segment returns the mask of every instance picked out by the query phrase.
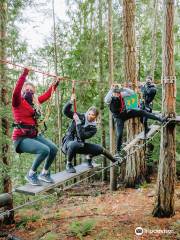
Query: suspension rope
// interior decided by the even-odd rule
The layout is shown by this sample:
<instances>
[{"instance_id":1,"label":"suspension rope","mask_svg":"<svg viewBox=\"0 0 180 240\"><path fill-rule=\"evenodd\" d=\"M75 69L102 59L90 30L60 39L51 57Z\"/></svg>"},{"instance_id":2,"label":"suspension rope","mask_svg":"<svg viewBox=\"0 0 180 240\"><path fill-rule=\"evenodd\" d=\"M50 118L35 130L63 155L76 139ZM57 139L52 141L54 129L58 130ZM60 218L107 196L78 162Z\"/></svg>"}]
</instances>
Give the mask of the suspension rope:
<instances>
[{"instance_id":1,"label":"suspension rope","mask_svg":"<svg viewBox=\"0 0 180 240\"><path fill-rule=\"evenodd\" d=\"M72 93L74 96L73 105L74 109L74 113L77 113L77 105L76 100L75 87L75 80L73 80L72 85Z\"/></svg>"},{"instance_id":2,"label":"suspension rope","mask_svg":"<svg viewBox=\"0 0 180 240\"><path fill-rule=\"evenodd\" d=\"M161 131L161 129L165 128L171 120L170 118L166 123L162 125L160 129L156 132L156 134L147 140L146 143L139 145L138 148L131 153L125 156L120 158L120 160L118 160L110 165L106 167L102 168L91 175L87 176L87 177L76 182L68 186L61 190L63 191L63 192L79 184L88 179L93 177L94 176L98 173L111 168L115 166L119 163L121 164L127 158L135 154L140 148L145 147L143 146L153 140L156 135ZM10 215L10 212L15 211L29 205L33 205L35 203L39 201L50 197L51 196L56 194L57 196L57 191L46 196L44 196L38 199L31 201L25 203L16 207L1 213L0 216ZM56 186L56 184L52 184L51 186L52 188ZM13 191L8 194L11 194L15 191Z\"/></svg>"},{"instance_id":3,"label":"suspension rope","mask_svg":"<svg viewBox=\"0 0 180 240\"><path fill-rule=\"evenodd\" d=\"M70 77L65 76L63 77L58 76L54 74L43 71L33 68L31 68L31 71L39 73L45 76L52 77L56 79L64 80L69 81L73 81L79 83L87 83L85 84L89 83L88 84L95 82L97 82L97 80L95 79L79 80L71 80ZM28 67L22 65L13 63L13 62L1 59L0 58L0 62L3 64L7 64L11 65L15 67L18 67L24 69Z\"/></svg>"}]
</instances>

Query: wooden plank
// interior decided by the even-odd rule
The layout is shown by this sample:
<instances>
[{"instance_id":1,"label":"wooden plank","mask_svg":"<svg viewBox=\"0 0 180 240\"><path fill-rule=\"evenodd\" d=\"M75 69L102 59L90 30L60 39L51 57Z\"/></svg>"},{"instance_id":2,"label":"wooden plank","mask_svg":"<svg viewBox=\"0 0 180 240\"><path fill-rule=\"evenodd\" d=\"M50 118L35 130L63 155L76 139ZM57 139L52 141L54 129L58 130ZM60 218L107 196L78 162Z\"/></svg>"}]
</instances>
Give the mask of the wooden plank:
<instances>
[{"instance_id":1,"label":"wooden plank","mask_svg":"<svg viewBox=\"0 0 180 240\"><path fill-rule=\"evenodd\" d=\"M127 151L135 145L141 140L144 140L145 139L144 136L144 131L140 133L139 133L133 140L122 149L125 151ZM148 128L150 128L150 130L147 135L146 138L146 139L149 138L157 131L159 130L160 126L158 125L152 125Z\"/></svg>"},{"instance_id":2,"label":"wooden plank","mask_svg":"<svg viewBox=\"0 0 180 240\"><path fill-rule=\"evenodd\" d=\"M175 121L177 124L180 124L180 116L176 116Z\"/></svg>"},{"instance_id":3,"label":"wooden plank","mask_svg":"<svg viewBox=\"0 0 180 240\"><path fill-rule=\"evenodd\" d=\"M145 139L144 131L143 133L140 137L141 140L148 139L149 138L157 132L160 128L160 126L158 125L151 125L150 128L149 132L147 134Z\"/></svg>"},{"instance_id":4,"label":"wooden plank","mask_svg":"<svg viewBox=\"0 0 180 240\"><path fill-rule=\"evenodd\" d=\"M85 163L82 164L75 167L76 171L76 173L67 173L66 170L55 174L52 174L52 177L55 183L53 184L49 184L42 181L41 180L42 186L34 186L28 183L26 185L18 187L14 190L17 192L29 195L37 195L45 192L49 190L57 187L62 184L79 176L85 173L87 173L97 169L100 165L95 163L93 163L94 168L88 168L87 164Z\"/></svg>"}]
</instances>

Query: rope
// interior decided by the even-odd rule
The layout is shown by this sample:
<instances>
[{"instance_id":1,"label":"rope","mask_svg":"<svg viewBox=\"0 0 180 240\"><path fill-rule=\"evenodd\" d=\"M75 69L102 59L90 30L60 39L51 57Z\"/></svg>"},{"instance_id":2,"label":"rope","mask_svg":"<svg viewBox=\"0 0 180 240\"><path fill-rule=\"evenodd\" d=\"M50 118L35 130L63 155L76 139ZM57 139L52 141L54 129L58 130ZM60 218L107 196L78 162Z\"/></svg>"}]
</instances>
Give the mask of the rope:
<instances>
[{"instance_id":1,"label":"rope","mask_svg":"<svg viewBox=\"0 0 180 240\"><path fill-rule=\"evenodd\" d=\"M39 122L38 125L38 129L40 126L44 126L45 127L45 124L49 117L51 112L51 105L53 97L53 94L55 91L54 85L53 84L51 91L51 95L49 101L48 99L48 103L45 110L45 115L44 119ZM43 130L41 130L39 131L43 132ZM44 130L45 131L47 129L44 129Z\"/></svg>"},{"instance_id":2,"label":"rope","mask_svg":"<svg viewBox=\"0 0 180 240\"><path fill-rule=\"evenodd\" d=\"M97 81L96 79L80 80L81 81L77 80L72 80L68 77L67 76L61 77L58 76L54 74L43 71L37 70L39 69L31 68L31 71L39 73L45 76L47 76L62 80L73 81L79 83L87 83L89 84ZM24 69L28 67L21 65L12 63L12 62L6 60L0 59L0 63L1 62L4 64L10 64L10 65Z\"/></svg>"},{"instance_id":3,"label":"rope","mask_svg":"<svg viewBox=\"0 0 180 240\"><path fill-rule=\"evenodd\" d=\"M94 173L95 174L90 175L85 178L78 181L68 186L61 190L63 191L63 192L88 179L94 176L98 173L103 171L107 169L109 169L115 166L119 163L121 164L126 158L130 156L135 154L140 148L144 147L144 145L151 141L160 131L161 129L166 127L167 125L171 120L170 118L163 126L162 124L161 128L147 141L146 142L146 143L139 145L137 149L131 153L125 156L120 158L120 160L119 160L114 163L113 163L109 166L102 168ZM21 205L6 211L0 214L0 216L10 215L10 212L15 211L22 208L26 206L32 205L37 202L44 199L49 198L51 196L56 194L57 195L56 191L55 193L50 194L46 196L44 196L36 200L30 201L25 203ZM55 186L57 184L52 184L51 187Z\"/></svg>"},{"instance_id":4,"label":"rope","mask_svg":"<svg viewBox=\"0 0 180 240\"><path fill-rule=\"evenodd\" d=\"M76 101L75 88L75 80L73 80L72 85L72 93L75 97L73 101L74 113L77 113L77 106Z\"/></svg>"},{"instance_id":5,"label":"rope","mask_svg":"<svg viewBox=\"0 0 180 240\"><path fill-rule=\"evenodd\" d=\"M61 79L61 78L61 77L57 76L58 75L53 74L38 70L38 69L33 68L30 70L34 72L41 73L43 75L52 77L60 79L59 78ZM15 64L9 61L0 59L0 62L3 62L5 64L9 64L13 66L23 68L23 69L28 68L22 65L16 64ZM67 79L67 77L63 77L62 78L63 79Z\"/></svg>"}]
</instances>

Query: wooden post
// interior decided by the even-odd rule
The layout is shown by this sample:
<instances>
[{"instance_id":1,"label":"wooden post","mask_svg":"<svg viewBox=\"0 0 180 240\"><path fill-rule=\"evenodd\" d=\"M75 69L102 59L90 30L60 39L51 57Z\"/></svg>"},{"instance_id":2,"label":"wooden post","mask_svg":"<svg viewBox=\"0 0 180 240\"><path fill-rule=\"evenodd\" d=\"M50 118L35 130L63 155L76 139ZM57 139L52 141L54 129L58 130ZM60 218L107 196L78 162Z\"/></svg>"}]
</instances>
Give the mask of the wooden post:
<instances>
[{"instance_id":1,"label":"wooden post","mask_svg":"<svg viewBox=\"0 0 180 240\"><path fill-rule=\"evenodd\" d=\"M109 41L109 86L111 87L112 84L114 79L113 72L113 46L112 29L112 0L108 0L108 25L109 35L108 33ZM109 119L110 137L110 152L113 154L115 151L115 131L113 118L111 113L109 113ZM115 191L117 188L117 180L116 171L116 167L111 167L110 170L110 187L111 191Z\"/></svg>"},{"instance_id":2,"label":"wooden post","mask_svg":"<svg viewBox=\"0 0 180 240\"><path fill-rule=\"evenodd\" d=\"M153 211L153 216L158 217L172 217L175 213L174 203L175 193L176 164L176 151L175 128L175 124L172 123L161 129L161 135L160 156L158 173L157 186L157 195L155 203L155 207ZM164 24L162 46L163 50L162 61L162 110L163 114L170 117L175 116L176 106L176 83L174 61L174 37L173 33L174 19L174 0L164 0Z\"/></svg>"}]
</instances>

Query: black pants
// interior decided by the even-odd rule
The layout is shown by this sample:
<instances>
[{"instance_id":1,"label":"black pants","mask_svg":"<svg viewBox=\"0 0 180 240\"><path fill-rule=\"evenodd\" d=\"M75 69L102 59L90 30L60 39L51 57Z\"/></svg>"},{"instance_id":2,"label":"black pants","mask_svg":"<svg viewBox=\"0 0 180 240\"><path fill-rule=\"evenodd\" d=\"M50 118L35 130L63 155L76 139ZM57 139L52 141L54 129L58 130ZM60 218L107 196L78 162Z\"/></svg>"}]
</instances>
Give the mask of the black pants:
<instances>
[{"instance_id":1,"label":"black pants","mask_svg":"<svg viewBox=\"0 0 180 240\"><path fill-rule=\"evenodd\" d=\"M103 147L99 145L95 144L88 143L84 143L82 146L82 143L77 141L71 141L67 143L67 160L68 162L72 162L73 158L75 157L77 153L82 154L89 155L93 156L91 157L99 155L103 153Z\"/></svg>"},{"instance_id":2,"label":"black pants","mask_svg":"<svg viewBox=\"0 0 180 240\"><path fill-rule=\"evenodd\" d=\"M116 150L119 152L121 150L122 142L123 133L124 125L125 121L129 119L137 117L144 118L145 118L147 122L147 119L151 119L156 120L161 122L161 118L160 117L153 114L144 110L138 109L133 109L122 112L118 116L114 117L116 126L117 142Z\"/></svg>"},{"instance_id":3,"label":"black pants","mask_svg":"<svg viewBox=\"0 0 180 240\"><path fill-rule=\"evenodd\" d=\"M141 122L144 126L145 132L148 128L148 118L146 117L141 117L140 120ZM141 109L144 110L150 113L152 113L152 107L148 105L146 105L145 107L144 105L144 108Z\"/></svg>"}]
</instances>

